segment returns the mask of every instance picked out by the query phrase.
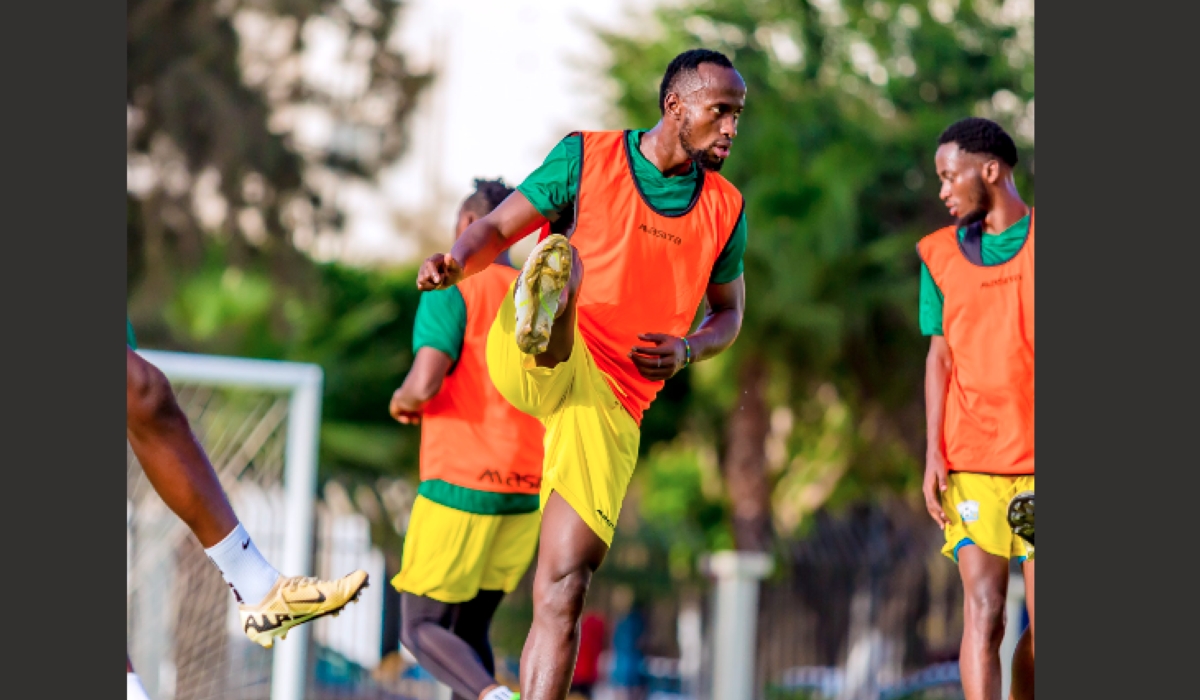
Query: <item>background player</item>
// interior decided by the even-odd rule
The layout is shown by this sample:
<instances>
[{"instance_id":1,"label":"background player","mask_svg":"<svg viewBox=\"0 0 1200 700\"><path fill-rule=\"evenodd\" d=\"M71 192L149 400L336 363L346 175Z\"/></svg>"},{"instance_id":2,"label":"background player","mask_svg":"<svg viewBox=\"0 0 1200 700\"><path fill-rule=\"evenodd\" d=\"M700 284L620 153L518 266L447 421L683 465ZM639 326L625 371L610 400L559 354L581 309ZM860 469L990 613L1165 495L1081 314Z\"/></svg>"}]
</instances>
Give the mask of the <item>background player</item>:
<instances>
[{"instance_id":1,"label":"background player","mask_svg":"<svg viewBox=\"0 0 1200 700\"><path fill-rule=\"evenodd\" d=\"M306 577L284 577L265 560L235 514L217 476L177 402L169 382L162 372L135 352L136 340L127 320L127 438L149 482L168 507L191 529L230 587L239 604L239 615L245 632L250 639L269 649L277 638L283 639L291 628L317 618L336 613L355 599L368 584L368 574L360 570L332 582ZM132 698L146 697L144 690L127 657L128 695Z\"/></svg>"},{"instance_id":2,"label":"background player","mask_svg":"<svg viewBox=\"0 0 1200 700\"><path fill-rule=\"evenodd\" d=\"M578 625L591 576L607 554L637 457L640 418L666 380L688 364L715 356L733 343L741 326L745 296L742 271L745 229L740 192L717 173L730 151L745 100L745 83L724 54L695 49L677 56L668 66L660 87L661 120L649 131L593 132L569 135L504 203L464 232L448 255L433 255L423 265L417 281L421 289L446 288L481 272L508 245L549 221L572 238L552 234L531 251L511 295L506 296L488 338L488 369L499 391L520 410L539 417L546 427L545 476L540 494L543 519L534 587L534 622L521 659L521 687L525 700L561 700L567 692L578 647ZM686 336L701 300L708 301L705 318L694 333Z\"/></svg>"},{"instance_id":3,"label":"background player","mask_svg":"<svg viewBox=\"0 0 1200 700\"><path fill-rule=\"evenodd\" d=\"M1014 533L1008 522L1009 503L1017 493L1034 489L1034 211L1023 202L1014 184L1012 169L1017 163L1016 145L1000 126L986 119L970 118L954 123L941 135L935 161L941 184L940 196L957 222L926 237L917 245L921 260L920 320L922 332L931 338L925 381L928 446L923 489L928 511L945 533L944 553L958 563L964 587L964 631L959 659L966 700L999 700L1001 688L1000 646L1003 638L1010 557L1022 561L1030 625L1019 643L1014 661L1013 697L1032 697L1034 610L1034 549Z\"/></svg>"},{"instance_id":4,"label":"background player","mask_svg":"<svg viewBox=\"0 0 1200 700\"><path fill-rule=\"evenodd\" d=\"M494 660L488 637L492 616L504 595L514 590L533 559L538 540L543 428L539 421L515 409L496 391L486 367L486 334L517 273L502 253L497 261L459 286L422 293L414 325L414 363L400 388L393 395L389 411L400 423L422 423L420 463L421 480L405 540L402 567L392 584L402 593L402 640L424 668L454 691L455 700L508 700L512 692L496 682ZM455 234L456 239L474 222L489 213L513 191L501 181L476 180L476 190L460 207Z\"/></svg>"}]
</instances>

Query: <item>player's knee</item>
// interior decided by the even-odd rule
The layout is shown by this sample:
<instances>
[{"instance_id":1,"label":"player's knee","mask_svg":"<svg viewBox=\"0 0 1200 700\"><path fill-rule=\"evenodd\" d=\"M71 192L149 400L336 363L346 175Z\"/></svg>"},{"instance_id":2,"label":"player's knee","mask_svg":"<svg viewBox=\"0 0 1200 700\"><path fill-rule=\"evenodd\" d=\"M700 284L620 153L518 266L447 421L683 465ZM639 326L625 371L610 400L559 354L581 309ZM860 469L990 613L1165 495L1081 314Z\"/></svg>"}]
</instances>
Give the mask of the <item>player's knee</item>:
<instances>
[{"instance_id":1,"label":"player's knee","mask_svg":"<svg viewBox=\"0 0 1200 700\"><path fill-rule=\"evenodd\" d=\"M592 573L585 564L565 571L555 576L549 576L535 584L535 614L540 614L546 621L569 634L574 629L582 615L583 608Z\"/></svg>"},{"instance_id":2,"label":"player's knee","mask_svg":"<svg viewBox=\"0 0 1200 700\"><path fill-rule=\"evenodd\" d=\"M441 605L431 600L408 593L402 593L401 643L415 655L421 652L422 635L420 630L427 625L437 625L441 610Z\"/></svg>"},{"instance_id":3,"label":"player's knee","mask_svg":"<svg viewBox=\"0 0 1200 700\"><path fill-rule=\"evenodd\" d=\"M977 632L981 632L986 638L1000 640L1003 636L1005 623L1006 603L1005 595L1000 591L992 589L987 589L968 593L967 598L966 613L967 621Z\"/></svg>"},{"instance_id":4,"label":"player's knee","mask_svg":"<svg viewBox=\"0 0 1200 700\"><path fill-rule=\"evenodd\" d=\"M424 617L418 616L405 616L401 625L401 643L415 655L419 655L423 653L421 629L426 625L435 624L434 622Z\"/></svg>"},{"instance_id":5,"label":"player's knee","mask_svg":"<svg viewBox=\"0 0 1200 700\"><path fill-rule=\"evenodd\" d=\"M402 620L401 629L401 642L409 651L415 655L420 651L419 644L419 636L417 631L421 622L417 620L411 620L406 617Z\"/></svg>"}]
</instances>

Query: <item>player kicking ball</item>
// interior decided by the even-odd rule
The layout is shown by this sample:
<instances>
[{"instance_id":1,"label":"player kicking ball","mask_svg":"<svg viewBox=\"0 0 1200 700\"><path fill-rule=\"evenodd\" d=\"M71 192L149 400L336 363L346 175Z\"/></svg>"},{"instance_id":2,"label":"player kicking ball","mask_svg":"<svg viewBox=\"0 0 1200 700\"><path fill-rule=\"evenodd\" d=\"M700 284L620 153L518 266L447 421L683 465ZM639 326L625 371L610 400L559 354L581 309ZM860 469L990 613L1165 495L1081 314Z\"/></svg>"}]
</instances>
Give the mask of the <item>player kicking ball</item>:
<instances>
[{"instance_id":1,"label":"player kicking ball","mask_svg":"<svg viewBox=\"0 0 1200 700\"><path fill-rule=\"evenodd\" d=\"M198 443L165 375L134 351L136 343L131 326L127 324L127 439L152 486L167 506L189 527L223 577L238 602L239 617L245 634L253 641L269 649L277 639L284 639L291 628L326 615L335 615L348 604L356 600L368 583L368 575L361 569L333 582L310 577L285 577L266 561L237 517L206 454ZM127 697L131 700L148 698L127 657Z\"/></svg>"}]
</instances>

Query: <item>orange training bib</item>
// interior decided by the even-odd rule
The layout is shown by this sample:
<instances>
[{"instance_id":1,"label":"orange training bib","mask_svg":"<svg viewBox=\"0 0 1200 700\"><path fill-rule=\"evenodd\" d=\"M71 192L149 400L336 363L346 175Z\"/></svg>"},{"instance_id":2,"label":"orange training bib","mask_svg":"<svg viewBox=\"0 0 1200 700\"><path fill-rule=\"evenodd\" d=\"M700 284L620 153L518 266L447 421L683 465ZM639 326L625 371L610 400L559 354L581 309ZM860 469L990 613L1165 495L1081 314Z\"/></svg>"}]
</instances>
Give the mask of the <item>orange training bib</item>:
<instances>
[{"instance_id":1,"label":"orange training bib","mask_svg":"<svg viewBox=\"0 0 1200 700\"><path fill-rule=\"evenodd\" d=\"M539 492L543 465L543 427L540 421L517 410L502 397L490 379L486 363L486 340L497 312L518 271L506 266L495 264L457 285L466 305L466 325L461 352L457 364L444 380L441 390L425 407L422 420L420 458L420 476L422 481L437 479L471 489L499 493L535 494Z\"/></svg>"},{"instance_id":2,"label":"orange training bib","mask_svg":"<svg viewBox=\"0 0 1200 700\"><path fill-rule=\"evenodd\" d=\"M662 333L679 336L687 333L706 290L713 267L733 231L743 208L742 196L728 181L713 171L702 173L700 186L687 211L670 217L651 207L641 193L632 173L625 131L582 132L583 154L574 230L568 235L584 261L585 276L578 308L579 329L600 370L607 376L619 401L638 422L664 383L643 378L627 355L634 345L652 345L637 338L639 333Z\"/></svg>"},{"instance_id":3,"label":"orange training bib","mask_svg":"<svg viewBox=\"0 0 1200 700\"><path fill-rule=\"evenodd\" d=\"M955 227L947 227L923 238L917 249L944 297L943 328L953 361L945 410L943 444L948 471L1027 476L1034 473L1034 390L1035 386L1034 285L1035 236L1032 215L1026 243L1009 262L993 266L981 266L969 261L961 248Z\"/></svg>"}]
</instances>

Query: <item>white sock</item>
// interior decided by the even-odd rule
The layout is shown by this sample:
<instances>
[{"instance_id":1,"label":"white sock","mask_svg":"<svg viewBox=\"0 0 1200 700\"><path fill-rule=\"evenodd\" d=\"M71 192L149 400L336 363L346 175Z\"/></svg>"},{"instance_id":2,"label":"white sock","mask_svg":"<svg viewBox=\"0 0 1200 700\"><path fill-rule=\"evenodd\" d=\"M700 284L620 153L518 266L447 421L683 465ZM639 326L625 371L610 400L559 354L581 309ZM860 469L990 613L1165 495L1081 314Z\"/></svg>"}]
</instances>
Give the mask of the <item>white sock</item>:
<instances>
[{"instance_id":1,"label":"white sock","mask_svg":"<svg viewBox=\"0 0 1200 700\"><path fill-rule=\"evenodd\" d=\"M506 687L500 686L483 696L482 700L511 700L513 693Z\"/></svg>"},{"instance_id":2,"label":"white sock","mask_svg":"<svg viewBox=\"0 0 1200 700\"><path fill-rule=\"evenodd\" d=\"M150 700L137 674L133 672L127 672L127 700Z\"/></svg>"},{"instance_id":3,"label":"white sock","mask_svg":"<svg viewBox=\"0 0 1200 700\"><path fill-rule=\"evenodd\" d=\"M239 602L252 605L256 604L263 600L273 587L281 574L265 560L240 522L232 532L218 544L206 550L208 556L218 568L226 582L230 585Z\"/></svg>"}]
</instances>

